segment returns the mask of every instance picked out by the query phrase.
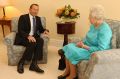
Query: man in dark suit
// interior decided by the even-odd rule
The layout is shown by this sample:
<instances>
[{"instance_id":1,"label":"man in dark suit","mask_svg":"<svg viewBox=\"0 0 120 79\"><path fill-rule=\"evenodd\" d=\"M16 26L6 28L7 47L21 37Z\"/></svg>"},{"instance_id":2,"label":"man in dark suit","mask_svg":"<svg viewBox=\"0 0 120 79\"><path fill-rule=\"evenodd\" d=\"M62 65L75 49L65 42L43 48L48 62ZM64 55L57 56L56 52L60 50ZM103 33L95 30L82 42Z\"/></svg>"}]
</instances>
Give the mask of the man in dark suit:
<instances>
[{"instance_id":1,"label":"man in dark suit","mask_svg":"<svg viewBox=\"0 0 120 79\"><path fill-rule=\"evenodd\" d=\"M44 42L42 38L40 38L40 34L42 33L47 34L50 32L42 27L40 16L39 18L37 15L39 11L39 5L37 4L32 4L29 9L29 14L21 15L18 22L18 33L16 34L15 43L13 44L18 45L22 45L26 47L26 48L25 52L24 52L22 57L19 62L17 67L17 71L20 73L24 73L24 65L25 61L32 61L30 66L29 69L29 70L34 71L40 73L44 73L44 70L40 69L38 65L37 66L37 61L42 59L43 55L43 44Z\"/></svg>"}]
</instances>

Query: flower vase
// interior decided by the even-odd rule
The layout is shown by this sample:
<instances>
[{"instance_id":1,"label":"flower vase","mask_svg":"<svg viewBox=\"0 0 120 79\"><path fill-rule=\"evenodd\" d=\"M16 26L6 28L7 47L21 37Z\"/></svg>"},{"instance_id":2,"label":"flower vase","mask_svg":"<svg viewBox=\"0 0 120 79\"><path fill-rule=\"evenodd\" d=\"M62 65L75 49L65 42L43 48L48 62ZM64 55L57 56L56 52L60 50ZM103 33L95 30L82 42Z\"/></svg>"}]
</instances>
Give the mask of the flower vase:
<instances>
[{"instance_id":1,"label":"flower vase","mask_svg":"<svg viewBox=\"0 0 120 79\"><path fill-rule=\"evenodd\" d=\"M61 21L61 23L64 23L75 22L75 19L66 18L62 18Z\"/></svg>"},{"instance_id":2,"label":"flower vase","mask_svg":"<svg viewBox=\"0 0 120 79\"><path fill-rule=\"evenodd\" d=\"M61 21L62 23L71 22L71 19L67 18L62 18Z\"/></svg>"}]
</instances>

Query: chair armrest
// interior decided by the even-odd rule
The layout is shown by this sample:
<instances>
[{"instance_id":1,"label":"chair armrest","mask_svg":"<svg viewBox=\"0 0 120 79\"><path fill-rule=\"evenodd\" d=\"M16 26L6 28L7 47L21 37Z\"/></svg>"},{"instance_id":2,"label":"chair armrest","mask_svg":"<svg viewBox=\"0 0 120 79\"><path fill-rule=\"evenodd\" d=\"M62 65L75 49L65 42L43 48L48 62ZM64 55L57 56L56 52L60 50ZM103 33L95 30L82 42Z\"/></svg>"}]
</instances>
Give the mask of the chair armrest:
<instances>
[{"instance_id":1,"label":"chair armrest","mask_svg":"<svg viewBox=\"0 0 120 79\"><path fill-rule=\"evenodd\" d=\"M15 39L16 33L14 32L12 32L4 38L4 41L6 45L13 45Z\"/></svg>"},{"instance_id":2,"label":"chair armrest","mask_svg":"<svg viewBox=\"0 0 120 79\"><path fill-rule=\"evenodd\" d=\"M81 41L81 39L77 37L72 37L68 39L68 42L71 43L76 43L80 41Z\"/></svg>"},{"instance_id":3,"label":"chair armrest","mask_svg":"<svg viewBox=\"0 0 120 79\"><path fill-rule=\"evenodd\" d=\"M119 62L120 64L120 49L109 49L111 50L107 50L95 52L95 54L96 54L98 59L97 64L101 64L110 63L118 63Z\"/></svg>"},{"instance_id":4,"label":"chair armrest","mask_svg":"<svg viewBox=\"0 0 120 79\"><path fill-rule=\"evenodd\" d=\"M82 60L78 65L77 63L78 73L79 79L89 79L90 76L92 71L93 71L93 69L98 60L96 54L93 55L92 54L90 60Z\"/></svg>"}]
</instances>

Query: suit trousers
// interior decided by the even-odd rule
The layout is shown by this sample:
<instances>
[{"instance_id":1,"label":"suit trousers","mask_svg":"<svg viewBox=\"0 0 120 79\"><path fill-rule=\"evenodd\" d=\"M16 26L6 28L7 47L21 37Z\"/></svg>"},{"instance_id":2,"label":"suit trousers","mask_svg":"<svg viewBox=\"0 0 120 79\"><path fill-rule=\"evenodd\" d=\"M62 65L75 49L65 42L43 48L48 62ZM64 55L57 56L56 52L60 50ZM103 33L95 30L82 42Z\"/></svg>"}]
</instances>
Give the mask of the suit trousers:
<instances>
[{"instance_id":1,"label":"suit trousers","mask_svg":"<svg viewBox=\"0 0 120 79\"><path fill-rule=\"evenodd\" d=\"M35 37L36 41L37 42L29 42L29 40L26 40L25 44L24 42L24 46L26 47L25 53L24 51L22 58L20 59L22 60L26 61L24 60L28 61L32 61L30 60L35 61L44 59L43 58L43 48L44 40L43 39L39 37Z\"/></svg>"}]
</instances>

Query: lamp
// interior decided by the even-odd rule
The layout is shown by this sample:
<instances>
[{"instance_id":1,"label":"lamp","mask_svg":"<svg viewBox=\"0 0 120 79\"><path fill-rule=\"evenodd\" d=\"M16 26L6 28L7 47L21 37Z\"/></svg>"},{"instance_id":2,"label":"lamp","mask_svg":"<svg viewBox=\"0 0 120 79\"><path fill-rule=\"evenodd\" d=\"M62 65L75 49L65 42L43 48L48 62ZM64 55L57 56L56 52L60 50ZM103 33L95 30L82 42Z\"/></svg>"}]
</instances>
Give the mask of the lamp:
<instances>
[{"instance_id":1,"label":"lamp","mask_svg":"<svg viewBox=\"0 0 120 79\"><path fill-rule=\"evenodd\" d=\"M0 0L0 7L4 8L3 9L3 18L7 17L6 16L5 11L5 7L9 5L10 5L9 0Z\"/></svg>"}]
</instances>

